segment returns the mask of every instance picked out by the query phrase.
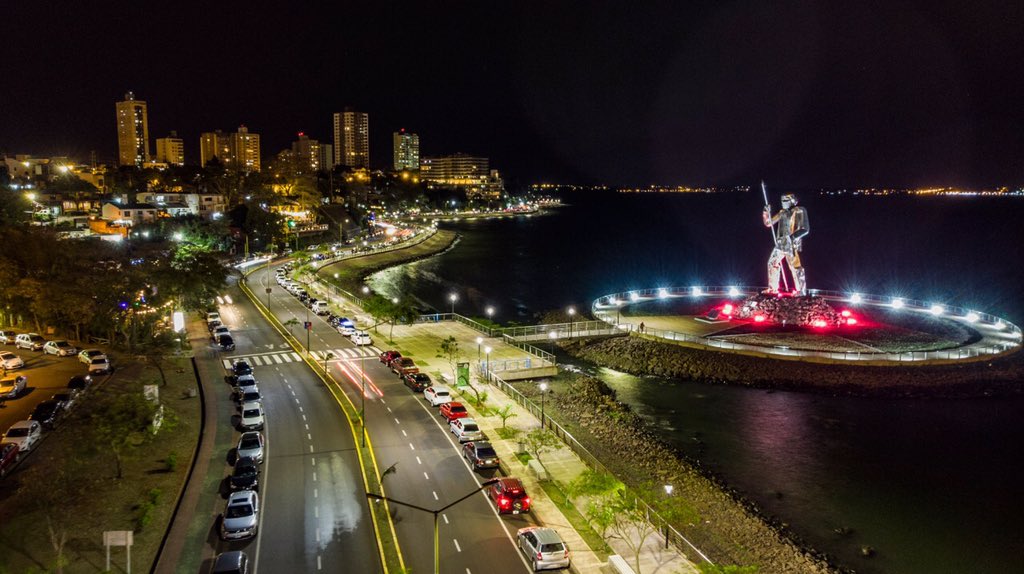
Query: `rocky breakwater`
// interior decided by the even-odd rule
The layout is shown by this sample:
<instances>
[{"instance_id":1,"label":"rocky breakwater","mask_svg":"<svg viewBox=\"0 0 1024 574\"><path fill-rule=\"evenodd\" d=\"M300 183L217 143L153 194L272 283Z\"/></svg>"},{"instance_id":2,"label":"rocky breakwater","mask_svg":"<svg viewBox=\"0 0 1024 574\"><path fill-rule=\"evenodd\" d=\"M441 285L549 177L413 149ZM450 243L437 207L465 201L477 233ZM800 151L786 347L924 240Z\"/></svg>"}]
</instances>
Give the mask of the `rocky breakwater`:
<instances>
[{"instance_id":1,"label":"rocky breakwater","mask_svg":"<svg viewBox=\"0 0 1024 574\"><path fill-rule=\"evenodd\" d=\"M942 365L872 366L808 362L768 358L685 347L644 337L632 335L564 342L562 348L569 354L599 365L641 376L648 375L713 383L732 384L762 388L820 392L833 395L907 397L966 397L1016 395L1024 393L1024 353L1019 352L990 360Z\"/></svg>"},{"instance_id":2,"label":"rocky breakwater","mask_svg":"<svg viewBox=\"0 0 1024 574\"><path fill-rule=\"evenodd\" d=\"M580 375L569 386L567 391L556 394L553 401L560 420L565 422L582 442L618 477L627 484L641 488L651 484L673 484L675 493L697 516L674 526L696 544L717 564L757 565L759 572L785 574L827 573L837 571L823 558L804 548L780 527L776 527L759 515L757 509L677 455L671 448L660 441L644 420L615 398L615 392L600 380Z\"/></svg>"}]
</instances>

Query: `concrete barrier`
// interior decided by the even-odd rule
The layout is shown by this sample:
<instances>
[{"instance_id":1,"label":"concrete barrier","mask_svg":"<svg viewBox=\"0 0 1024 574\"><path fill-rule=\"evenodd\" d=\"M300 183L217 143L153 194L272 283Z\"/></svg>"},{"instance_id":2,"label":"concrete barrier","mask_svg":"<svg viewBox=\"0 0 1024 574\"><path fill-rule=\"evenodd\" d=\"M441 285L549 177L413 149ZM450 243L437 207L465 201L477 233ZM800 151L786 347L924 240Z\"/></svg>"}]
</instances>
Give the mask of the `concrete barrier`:
<instances>
[{"instance_id":1,"label":"concrete barrier","mask_svg":"<svg viewBox=\"0 0 1024 574\"><path fill-rule=\"evenodd\" d=\"M618 555L611 555L608 559L608 564L614 574L635 574L633 569L628 565L625 559Z\"/></svg>"}]
</instances>

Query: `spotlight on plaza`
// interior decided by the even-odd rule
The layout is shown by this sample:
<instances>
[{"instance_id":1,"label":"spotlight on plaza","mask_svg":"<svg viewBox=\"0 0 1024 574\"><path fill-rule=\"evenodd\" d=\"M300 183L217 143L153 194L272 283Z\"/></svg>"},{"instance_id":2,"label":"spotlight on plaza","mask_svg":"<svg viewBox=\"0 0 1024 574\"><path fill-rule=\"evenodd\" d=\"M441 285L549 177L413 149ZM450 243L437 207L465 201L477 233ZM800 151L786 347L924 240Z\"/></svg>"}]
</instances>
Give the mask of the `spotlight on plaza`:
<instances>
[{"instance_id":1,"label":"spotlight on plaza","mask_svg":"<svg viewBox=\"0 0 1024 574\"><path fill-rule=\"evenodd\" d=\"M940 304L933 304L929 310L931 314L937 316L942 315L945 310L944 306Z\"/></svg>"},{"instance_id":2,"label":"spotlight on plaza","mask_svg":"<svg viewBox=\"0 0 1024 574\"><path fill-rule=\"evenodd\" d=\"M695 297L697 297L702 296L703 292L701 288L697 286L693 286L690 290L690 294Z\"/></svg>"},{"instance_id":3,"label":"spotlight on plaza","mask_svg":"<svg viewBox=\"0 0 1024 574\"><path fill-rule=\"evenodd\" d=\"M740 295L740 293L739 289L734 286L730 286L728 289L728 295L731 297L736 297Z\"/></svg>"},{"instance_id":4,"label":"spotlight on plaza","mask_svg":"<svg viewBox=\"0 0 1024 574\"><path fill-rule=\"evenodd\" d=\"M634 292L633 292L631 293L630 294L630 300L636 302L634 301L638 301L640 297L638 293Z\"/></svg>"},{"instance_id":5,"label":"spotlight on plaza","mask_svg":"<svg viewBox=\"0 0 1024 574\"><path fill-rule=\"evenodd\" d=\"M891 302L891 307L895 309L901 309L903 308L905 304L902 298L894 298Z\"/></svg>"},{"instance_id":6,"label":"spotlight on plaza","mask_svg":"<svg viewBox=\"0 0 1024 574\"><path fill-rule=\"evenodd\" d=\"M976 323L980 318L979 314L973 311L969 311L965 316L965 320L970 323Z\"/></svg>"},{"instance_id":7,"label":"spotlight on plaza","mask_svg":"<svg viewBox=\"0 0 1024 574\"><path fill-rule=\"evenodd\" d=\"M854 293L849 297L849 302L853 304L858 304L862 302L862 296L858 293Z\"/></svg>"},{"instance_id":8,"label":"spotlight on plaza","mask_svg":"<svg viewBox=\"0 0 1024 574\"><path fill-rule=\"evenodd\" d=\"M664 288L660 288L659 290L658 288L658 297L663 299L668 297L669 295L668 290Z\"/></svg>"}]
</instances>

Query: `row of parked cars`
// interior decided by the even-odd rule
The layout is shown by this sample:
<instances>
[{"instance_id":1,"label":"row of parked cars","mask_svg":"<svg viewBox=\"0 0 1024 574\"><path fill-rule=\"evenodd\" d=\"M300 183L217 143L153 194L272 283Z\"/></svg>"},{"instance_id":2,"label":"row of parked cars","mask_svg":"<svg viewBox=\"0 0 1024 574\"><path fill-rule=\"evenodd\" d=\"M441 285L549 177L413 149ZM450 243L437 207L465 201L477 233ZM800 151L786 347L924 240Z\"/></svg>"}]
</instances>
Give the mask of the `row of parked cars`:
<instances>
[{"instance_id":1,"label":"row of parked cars","mask_svg":"<svg viewBox=\"0 0 1024 574\"><path fill-rule=\"evenodd\" d=\"M66 390L55 394L48 399L37 404L27 420L16 422L9 427L0 440L0 477L6 476L17 461L34 449L43 437L44 433L55 429L67 414L80 402L82 394L86 392L92 384L92 377L88 375L75 375L69 380ZM27 387L27 376L16 376L10 382L5 379L3 400L17 397Z\"/></svg>"},{"instance_id":2,"label":"row of parked cars","mask_svg":"<svg viewBox=\"0 0 1024 574\"><path fill-rule=\"evenodd\" d=\"M104 374L110 371L110 364L104 352L97 349L90 349L80 350L65 339L47 340L37 333L23 333L19 334L10 330L0 330L0 344L12 345L17 349L24 349L61 357L70 357L77 356L80 361L89 366L89 373L94 374ZM25 363L23 358L12 352L0 349L0 365L4 371L16 370L24 367Z\"/></svg>"},{"instance_id":3,"label":"row of parked cars","mask_svg":"<svg viewBox=\"0 0 1024 574\"><path fill-rule=\"evenodd\" d=\"M353 321L346 317L338 316L331 312L327 301L316 299L309 294L301 284L289 278L288 274L293 264L289 263L278 268L276 272L276 279L279 284L317 315L325 316L325 320L339 332L350 339L355 346L368 346L374 344L368 332L356 329Z\"/></svg>"},{"instance_id":4,"label":"row of parked cars","mask_svg":"<svg viewBox=\"0 0 1024 574\"><path fill-rule=\"evenodd\" d=\"M386 350L379 355L379 360L397 374L413 392L422 393L424 399L432 406L438 408L438 413L448 424L449 430L462 446L462 455L475 471L500 468L501 461L496 451L463 404L452 400L450 387L433 383L428 374L420 373L412 358L402 356L398 350ZM520 549L532 563L534 571L556 568L567 568L570 563L570 552L556 531L550 528L538 526L518 529L517 540ZM499 514L519 514L531 512L531 501L520 479L512 477L501 477L486 490Z\"/></svg>"}]
</instances>

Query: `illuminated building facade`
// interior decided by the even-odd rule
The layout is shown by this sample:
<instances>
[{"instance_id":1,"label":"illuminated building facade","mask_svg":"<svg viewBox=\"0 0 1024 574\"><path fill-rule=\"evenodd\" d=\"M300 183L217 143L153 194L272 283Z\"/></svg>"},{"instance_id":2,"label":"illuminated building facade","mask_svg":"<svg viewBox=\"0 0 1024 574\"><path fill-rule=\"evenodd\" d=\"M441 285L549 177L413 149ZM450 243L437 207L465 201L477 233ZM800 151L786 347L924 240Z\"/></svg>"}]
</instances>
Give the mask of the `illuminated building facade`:
<instances>
[{"instance_id":1,"label":"illuminated building facade","mask_svg":"<svg viewBox=\"0 0 1024 574\"><path fill-rule=\"evenodd\" d=\"M206 132L200 135L200 155L201 165L204 166L215 157L228 169L249 172L257 172L261 170L260 149L260 134L251 133L244 125L239 127L237 132L228 134L219 130L212 132Z\"/></svg>"},{"instance_id":2,"label":"illuminated building facade","mask_svg":"<svg viewBox=\"0 0 1024 574\"><path fill-rule=\"evenodd\" d=\"M301 131L298 135L298 140L292 143L292 150L294 165L294 171L299 174L305 174L314 173L321 169L321 143L317 140L311 139L303 133Z\"/></svg>"},{"instance_id":3,"label":"illuminated building facade","mask_svg":"<svg viewBox=\"0 0 1024 574\"><path fill-rule=\"evenodd\" d=\"M431 188L446 187L464 189L468 197L482 197L490 199L498 199L504 190L503 181L497 170L490 170L488 158L470 156L466 154L457 153L453 155L433 158L423 158L420 163L420 178Z\"/></svg>"},{"instance_id":4,"label":"illuminated building facade","mask_svg":"<svg viewBox=\"0 0 1024 574\"><path fill-rule=\"evenodd\" d=\"M171 131L169 137L156 139L156 161L172 165L184 166L184 144L182 139L178 137L176 132Z\"/></svg>"},{"instance_id":5,"label":"illuminated building facade","mask_svg":"<svg viewBox=\"0 0 1024 574\"><path fill-rule=\"evenodd\" d=\"M148 140L148 115L146 102L135 99L133 92L126 92L124 100L115 103L118 137L119 164L140 167L150 159L150 150Z\"/></svg>"},{"instance_id":6,"label":"illuminated building facade","mask_svg":"<svg viewBox=\"0 0 1024 574\"><path fill-rule=\"evenodd\" d=\"M334 114L334 165L343 165L355 168L370 168L368 114L363 112L359 112L347 107L344 112Z\"/></svg>"},{"instance_id":7,"label":"illuminated building facade","mask_svg":"<svg viewBox=\"0 0 1024 574\"><path fill-rule=\"evenodd\" d=\"M403 128L398 132L393 132L394 167L395 171L412 170L418 170L420 166L419 139L418 134L406 132Z\"/></svg>"}]
</instances>

